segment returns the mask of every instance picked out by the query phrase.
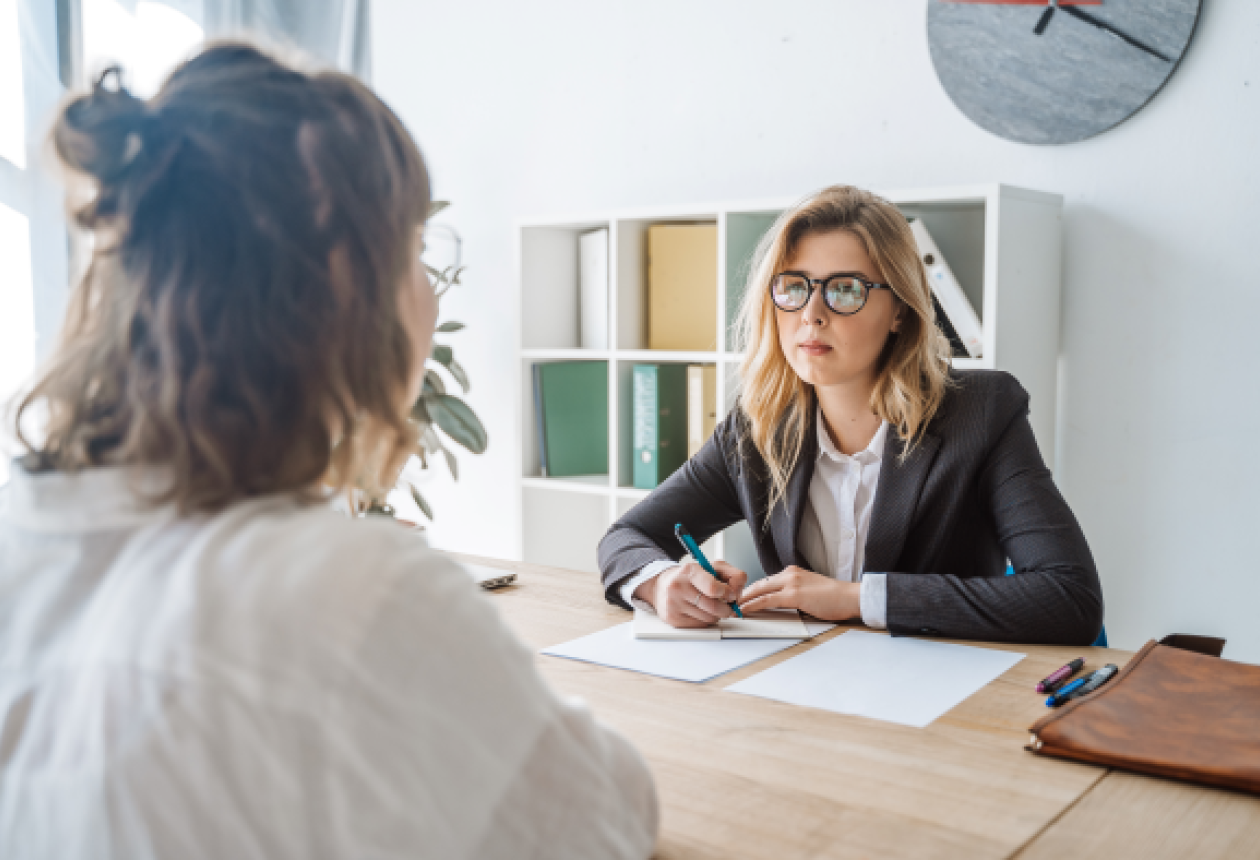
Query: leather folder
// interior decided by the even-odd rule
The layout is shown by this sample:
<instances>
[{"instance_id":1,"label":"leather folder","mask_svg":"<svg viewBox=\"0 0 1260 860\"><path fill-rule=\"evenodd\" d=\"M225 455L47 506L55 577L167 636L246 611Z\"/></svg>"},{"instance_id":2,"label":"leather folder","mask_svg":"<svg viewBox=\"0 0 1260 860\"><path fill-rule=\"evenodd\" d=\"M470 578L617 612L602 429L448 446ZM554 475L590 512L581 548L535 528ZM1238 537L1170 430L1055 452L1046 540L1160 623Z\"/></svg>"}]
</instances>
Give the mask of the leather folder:
<instances>
[{"instance_id":1,"label":"leather folder","mask_svg":"<svg viewBox=\"0 0 1260 860\"><path fill-rule=\"evenodd\" d=\"M1178 635L1147 643L1113 679L1093 693L1071 701L1032 726L1032 740L1026 749L1041 754L1193 782L1260 793L1260 667L1219 659L1225 641L1208 637Z\"/></svg>"}]
</instances>

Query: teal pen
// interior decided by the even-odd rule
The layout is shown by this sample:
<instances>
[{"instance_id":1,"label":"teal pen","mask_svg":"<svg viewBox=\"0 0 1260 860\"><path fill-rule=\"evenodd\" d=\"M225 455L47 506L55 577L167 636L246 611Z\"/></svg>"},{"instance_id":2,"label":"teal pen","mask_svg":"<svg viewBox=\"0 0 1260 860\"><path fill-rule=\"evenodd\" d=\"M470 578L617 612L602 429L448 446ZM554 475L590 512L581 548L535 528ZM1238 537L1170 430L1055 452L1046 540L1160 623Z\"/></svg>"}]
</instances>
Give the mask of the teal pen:
<instances>
[{"instance_id":1,"label":"teal pen","mask_svg":"<svg viewBox=\"0 0 1260 860\"><path fill-rule=\"evenodd\" d=\"M706 571L719 581L723 581L711 564L701 551L698 545L683 525L679 522L675 528L676 535L684 547L701 566ZM744 617L737 603L733 602L728 604L738 617Z\"/></svg>"},{"instance_id":2,"label":"teal pen","mask_svg":"<svg viewBox=\"0 0 1260 860\"><path fill-rule=\"evenodd\" d=\"M1074 692L1085 684L1091 676L1084 676L1071 682L1054 693L1046 700L1047 707L1058 707L1068 700Z\"/></svg>"}]
</instances>

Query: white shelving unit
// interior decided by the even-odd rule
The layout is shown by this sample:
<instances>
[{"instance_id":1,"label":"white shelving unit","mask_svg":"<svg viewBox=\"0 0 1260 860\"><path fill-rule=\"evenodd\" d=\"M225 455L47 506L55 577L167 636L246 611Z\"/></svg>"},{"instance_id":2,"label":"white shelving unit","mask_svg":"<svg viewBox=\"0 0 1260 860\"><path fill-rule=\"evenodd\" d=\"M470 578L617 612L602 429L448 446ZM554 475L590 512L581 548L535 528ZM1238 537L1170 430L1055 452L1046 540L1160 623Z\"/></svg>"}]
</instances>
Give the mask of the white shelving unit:
<instances>
[{"instance_id":1,"label":"white shelving unit","mask_svg":"<svg viewBox=\"0 0 1260 860\"><path fill-rule=\"evenodd\" d=\"M797 201L779 199L660 209L616 211L566 218L529 219L518 222L517 249L521 331L518 399L520 559L596 572L596 545L609 526L650 492L632 487L630 415L631 368L637 361L717 365L717 394L723 413L731 407L737 386L739 354L734 352L729 330L754 246L776 216ZM1061 196L996 184L878 192L908 215L922 218L982 319L985 340L983 358L955 360L956 367L1002 369L1013 373L1032 395L1032 424L1045 460L1053 467L1060 309ZM712 223L718 226L717 350L701 352L648 350L646 326L646 238L649 225L669 222ZM608 364L610 462L607 476L550 479L540 474L531 371L536 362L599 360ZM578 236L599 227L609 229L610 300L608 321L611 350L579 349L578 314ZM759 571L748 528L742 524L714 537L704 549L749 571Z\"/></svg>"}]
</instances>

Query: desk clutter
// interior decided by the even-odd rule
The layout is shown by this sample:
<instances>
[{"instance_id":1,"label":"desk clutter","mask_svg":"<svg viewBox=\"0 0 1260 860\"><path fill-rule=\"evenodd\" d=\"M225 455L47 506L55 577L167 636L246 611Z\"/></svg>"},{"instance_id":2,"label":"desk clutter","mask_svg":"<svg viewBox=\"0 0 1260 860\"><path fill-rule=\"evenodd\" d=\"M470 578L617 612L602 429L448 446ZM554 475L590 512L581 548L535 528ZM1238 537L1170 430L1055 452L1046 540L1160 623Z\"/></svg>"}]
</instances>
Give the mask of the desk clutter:
<instances>
[{"instance_id":1,"label":"desk clutter","mask_svg":"<svg viewBox=\"0 0 1260 860\"><path fill-rule=\"evenodd\" d=\"M1193 782L1260 793L1260 667L1219 659L1225 641L1208 637L1170 636L1158 643L1150 641L1111 680L1091 694L1073 699L1032 726L1032 737L1027 749L1033 752Z\"/></svg>"}]
</instances>

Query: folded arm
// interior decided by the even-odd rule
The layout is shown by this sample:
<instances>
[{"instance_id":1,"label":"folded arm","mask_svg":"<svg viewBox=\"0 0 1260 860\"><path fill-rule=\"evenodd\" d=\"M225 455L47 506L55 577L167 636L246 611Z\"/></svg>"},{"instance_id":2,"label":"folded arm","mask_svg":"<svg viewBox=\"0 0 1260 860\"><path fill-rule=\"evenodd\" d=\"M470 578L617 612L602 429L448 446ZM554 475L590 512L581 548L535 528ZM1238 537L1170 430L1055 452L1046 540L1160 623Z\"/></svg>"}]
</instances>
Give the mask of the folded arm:
<instances>
[{"instance_id":1,"label":"folded arm","mask_svg":"<svg viewBox=\"0 0 1260 860\"><path fill-rule=\"evenodd\" d=\"M1012 419L994 447L978 481L978 492L987 503L998 538L1017 575L1001 577L960 577L955 575L887 573L887 627L896 635L930 634L963 639L1089 645L1096 639L1103 622L1103 600L1098 576L1085 536L1040 456L1025 409Z\"/></svg>"}]
</instances>

